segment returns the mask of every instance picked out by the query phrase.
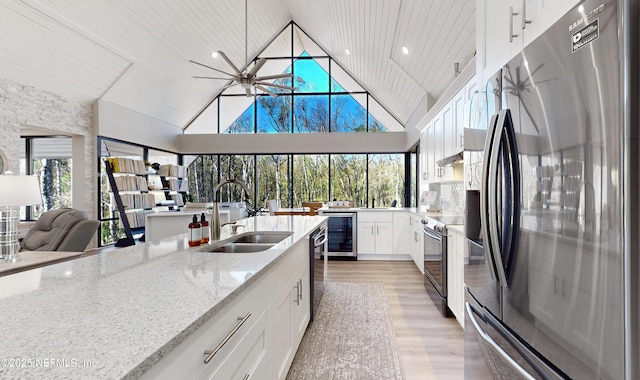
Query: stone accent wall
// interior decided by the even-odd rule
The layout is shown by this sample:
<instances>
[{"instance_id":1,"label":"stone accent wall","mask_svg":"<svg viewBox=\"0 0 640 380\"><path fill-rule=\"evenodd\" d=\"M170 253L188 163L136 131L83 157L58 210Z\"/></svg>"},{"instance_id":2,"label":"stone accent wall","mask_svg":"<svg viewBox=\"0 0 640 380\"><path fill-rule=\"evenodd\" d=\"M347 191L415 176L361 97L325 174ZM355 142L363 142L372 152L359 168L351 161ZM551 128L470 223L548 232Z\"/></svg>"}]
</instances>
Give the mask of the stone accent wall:
<instances>
[{"instance_id":1,"label":"stone accent wall","mask_svg":"<svg viewBox=\"0 0 640 380\"><path fill-rule=\"evenodd\" d=\"M25 125L42 128L67 135L79 135L84 136L84 155L85 159L83 199L80 203L73 206L87 212L90 218L96 218L96 201L97 197L96 172L96 156L95 152L96 136L93 125L91 104L82 104L62 97L56 94L12 81L0 78L0 137L0 148L5 154L8 160L8 170L19 173L20 141L20 134L21 126Z\"/></svg>"}]
</instances>

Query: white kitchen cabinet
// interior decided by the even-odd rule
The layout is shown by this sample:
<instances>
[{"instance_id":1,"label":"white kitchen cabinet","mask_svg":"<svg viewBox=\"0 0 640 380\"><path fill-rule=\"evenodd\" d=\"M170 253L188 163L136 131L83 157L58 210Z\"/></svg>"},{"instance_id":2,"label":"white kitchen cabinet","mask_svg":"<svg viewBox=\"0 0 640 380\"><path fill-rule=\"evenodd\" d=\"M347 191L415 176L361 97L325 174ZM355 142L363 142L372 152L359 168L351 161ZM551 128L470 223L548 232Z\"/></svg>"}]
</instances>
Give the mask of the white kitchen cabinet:
<instances>
[{"instance_id":1,"label":"white kitchen cabinet","mask_svg":"<svg viewBox=\"0 0 640 380\"><path fill-rule=\"evenodd\" d=\"M268 293L265 279L259 279L206 322L168 354L157 364L144 374L143 379L174 379L179 378L208 379L213 377L222 378L229 378L231 374L239 369L265 331L266 325L265 311L268 305L267 300ZM228 336L230 337L208 363L203 363L206 357L205 352L212 350ZM222 373L227 373L227 377L221 377Z\"/></svg>"},{"instance_id":2,"label":"white kitchen cabinet","mask_svg":"<svg viewBox=\"0 0 640 380\"><path fill-rule=\"evenodd\" d=\"M299 266L297 271L292 278L292 282L290 285L292 288L292 302L293 306L292 329L292 334L294 342L294 346L298 347L302 339L310 320L310 287L309 266L307 261Z\"/></svg>"},{"instance_id":3,"label":"white kitchen cabinet","mask_svg":"<svg viewBox=\"0 0 640 380\"><path fill-rule=\"evenodd\" d=\"M373 222L363 222L358 219L357 234L357 246L358 254L375 253L375 233L374 235L375 223Z\"/></svg>"},{"instance_id":4,"label":"white kitchen cabinet","mask_svg":"<svg viewBox=\"0 0 640 380\"><path fill-rule=\"evenodd\" d=\"M477 71L484 82L512 58L522 51L523 47L527 46L580 1L576 0L478 0L476 4L477 38L476 43L478 51Z\"/></svg>"},{"instance_id":5,"label":"white kitchen cabinet","mask_svg":"<svg viewBox=\"0 0 640 380\"><path fill-rule=\"evenodd\" d=\"M463 139L464 135L465 115L465 106L468 100L467 91L467 84L465 87L458 92L451 101L452 105L453 122L451 128L446 134L447 138L446 140L449 154L447 156L455 154L464 151L464 145Z\"/></svg>"},{"instance_id":6,"label":"white kitchen cabinet","mask_svg":"<svg viewBox=\"0 0 640 380\"><path fill-rule=\"evenodd\" d=\"M433 170L434 175L433 179L437 182L440 182L442 175L442 169L438 164L437 166L437 161L443 158L444 132L444 122L443 115L445 114L442 110L433 120L434 135L433 140L431 147L433 151L434 155ZM448 108L446 106L443 110Z\"/></svg>"},{"instance_id":7,"label":"white kitchen cabinet","mask_svg":"<svg viewBox=\"0 0 640 380\"><path fill-rule=\"evenodd\" d=\"M464 328L464 275L465 237L463 233L453 229L449 229L449 233L447 243L447 293L447 298L448 306L455 316L459 324Z\"/></svg>"},{"instance_id":8,"label":"white kitchen cabinet","mask_svg":"<svg viewBox=\"0 0 640 380\"><path fill-rule=\"evenodd\" d=\"M435 119L425 126L425 130L421 134L421 146L424 147L426 159L423 166L423 179L429 183L436 182L438 177L437 173L436 156L436 146Z\"/></svg>"},{"instance_id":9,"label":"white kitchen cabinet","mask_svg":"<svg viewBox=\"0 0 640 380\"><path fill-rule=\"evenodd\" d=\"M271 335L270 346L274 374L272 378L277 379L285 379L310 318L309 281L309 256L305 250L309 247L305 244L300 244L295 248L297 260L290 260L282 264L269 274L280 290L271 309L270 320Z\"/></svg>"},{"instance_id":10,"label":"white kitchen cabinet","mask_svg":"<svg viewBox=\"0 0 640 380\"><path fill-rule=\"evenodd\" d=\"M478 25L477 45L481 49L483 54L479 54L480 62L478 62L480 71L485 81L488 78L521 50L523 46L523 41L521 11L523 4L523 0L477 0L476 5L479 9L478 15L484 14L484 19Z\"/></svg>"},{"instance_id":11,"label":"white kitchen cabinet","mask_svg":"<svg viewBox=\"0 0 640 380\"><path fill-rule=\"evenodd\" d=\"M411 248L411 242L408 235L410 231L409 213L405 211L393 211L393 229L392 233L393 241L393 246L392 250L395 255L409 255Z\"/></svg>"},{"instance_id":12,"label":"white kitchen cabinet","mask_svg":"<svg viewBox=\"0 0 640 380\"><path fill-rule=\"evenodd\" d=\"M444 152L443 148L445 136L444 122L451 123L452 121L450 105L448 105L434 117L426 127L426 133L421 134L421 138L424 134L424 143L422 140L420 145L426 147L426 160L424 172L424 176L427 183L441 182L444 174L443 169L436 162L444 157Z\"/></svg>"},{"instance_id":13,"label":"white kitchen cabinet","mask_svg":"<svg viewBox=\"0 0 640 380\"><path fill-rule=\"evenodd\" d=\"M358 226L357 230L358 254L393 254L393 212L375 211L365 212L358 211Z\"/></svg>"},{"instance_id":14,"label":"white kitchen cabinet","mask_svg":"<svg viewBox=\"0 0 640 380\"><path fill-rule=\"evenodd\" d=\"M442 120L442 150L440 158L450 156L456 153L456 144L454 135L455 133L454 129L455 127L455 117L453 105L453 101L449 101L443 108L440 112Z\"/></svg>"},{"instance_id":15,"label":"white kitchen cabinet","mask_svg":"<svg viewBox=\"0 0 640 380\"><path fill-rule=\"evenodd\" d=\"M393 222L362 222L358 221L358 254L392 254L393 252L392 240Z\"/></svg>"},{"instance_id":16,"label":"white kitchen cabinet","mask_svg":"<svg viewBox=\"0 0 640 380\"><path fill-rule=\"evenodd\" d=\"M282 288L276 299L270 316L272 328L271 331L274 338L272 342L271 351L275 379L281 379L287 374L289 358L294 355L293 334L293 313L292 290L289 285L289 280L286 286Z\"/></svg>"},{"instance_id":17,"label":"white kitchen cabinet","mask_svg":"<svg viewBox=\"0 0 640 380\"><path fill-rule=\"evenodd\" d=\"M416 214L411 214L410 216L411 240L411 256L417 267L423 275L424 273L424 261L423 232L422 217Z\"/></svg>"},{"instance_id":18,"label":"white kitchen cabinet","mask_svg":"<svg viewBox=\"0 0 640 380\"><path fill-rule=\"evenodd\" d=\"M175 348L143 375L142 379L174 379L178 378L203 379L285 379L303 335L308 325L310 316L309 281L309 261L308 246L303 239L302 243L292 247L270 270L245 289ZM204 363L206 351L214 350L221 342L225 342L208 363Z\"/></svg>"},{"instance_id":19,"label":"white kitchen cabinet","mask_svg":"<svg viewBox=\"0 0 640 380\"><path fill-rule=\"evenodd\" d=\"M462 168L450 165L441 167L436 163L441 159L450 157L465 150L463 138L465 123L465 109L467 102L475 91L477 81L473 78L458 91L429 122L421 132L420 144L424 153L422 164L422 181L428 183L436 183L462 180L463 176Z\"/></svg>"}]
</instances>

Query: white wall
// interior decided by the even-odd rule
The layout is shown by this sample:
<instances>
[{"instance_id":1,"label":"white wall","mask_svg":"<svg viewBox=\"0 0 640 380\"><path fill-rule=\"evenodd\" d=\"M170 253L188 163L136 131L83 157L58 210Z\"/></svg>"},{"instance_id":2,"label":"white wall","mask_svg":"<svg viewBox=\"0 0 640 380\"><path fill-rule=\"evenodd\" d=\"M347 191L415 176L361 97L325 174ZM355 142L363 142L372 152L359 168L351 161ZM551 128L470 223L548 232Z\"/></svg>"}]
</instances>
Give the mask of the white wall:
<instances>
[{"instance_id":1,"label":"white wall","mask_svg":"<svg viewBox=\"0 0 640 380\"><path fill-rule=\"evenodd\" d=\"M374 153L395 152L405 152L408 148L407 132L387 132L383 133L317 133L261 134L194 134L177 136L177 151L186 154L210 153L215 154L284 154L307 153L311 154L318 153L357 153L370 152Z\"/></svg>"},{"instance_id":2,"label":"white wall","mask_svg":"<svg viewBox=\"0 0 640 380\"><path fill-rule=\"evenodd\" d=\"M183 131L180 127L104 100L98 100L94 105L94 110L98 135L103 136L147 146L166 150L174 152L178 152L175 142L176 136L182 135Z\"/></svg>"},{"instance_id":3,"label":"white wall","mask_svg":"<svg viewBox=\"0 0 640 380\"><path fill-rule=\"evenodd\" d=\"M73 138L73 207L87 212L90 218L95 218L96 201L97 197L95 145L96 139L92 124L92 110L90 105L84 105L64 98L56 94L0 78L0 137L0 148L6 155L8 162L8 170L19 173L20 145L21 129L35 127L53 134L67 135Z\"/></svg>"}]
</instances>

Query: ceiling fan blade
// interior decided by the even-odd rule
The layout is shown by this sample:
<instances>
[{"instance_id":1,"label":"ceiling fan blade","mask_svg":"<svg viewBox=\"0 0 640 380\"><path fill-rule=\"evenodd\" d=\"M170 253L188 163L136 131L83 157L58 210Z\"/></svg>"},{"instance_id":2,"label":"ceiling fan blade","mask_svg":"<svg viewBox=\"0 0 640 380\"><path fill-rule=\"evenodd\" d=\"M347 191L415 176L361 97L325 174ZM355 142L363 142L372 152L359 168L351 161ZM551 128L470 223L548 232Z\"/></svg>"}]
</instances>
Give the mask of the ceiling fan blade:
<instances>
[{"instance_id":1,"label":"ceiling fan blade","mask_svg":"<svg viewBox=\"0 0 640 380\"><path fill-rule=\"evenodd\" d=\"M246 88L246 95L247 97L251 97L253 95L250 88Z\"/></svg>"},{"instance_id":2,"label":"ceiling fan blade","mask_svg":"<svg viewBox=\"0 0 640 380\"><path fill-rule=\"evenodd\" d=\"M264 58L260 58L257 63L256 63L248 74L248 76L255 76L255 75L266 62L266 59Z\"/></svg>"},{"instance_id":3,"label":"ceiling fan blade","mask_svg":"<svg viewBox=\"0 0 640 380\"><path fill-rule=\"evenodd\" d=\"M285 74L279 74L256 77L255 80L260 80L258 81L265 80L277 79L292 78L293 76L293 74L287 73Z\"/></svg>"},{"instance_id":4,"label":"ceiling fan blade","mask_svg":"<svg viewBox=\"0 0 640 380\"><path fill-rule=\"evenodd\" d=\"M198 76L193 76L193 78L202 79L207 79L224 80L233 80L233 78L226 78L216 77Z\"/></svg>"},{"instance_id":5,"label":"ceiling fan blade","mask_svg":"<svg viewBox=\"0 0 640 380\"><path fill-rule=\"evenodd\" d=\"M228 63L230 67L234 69L237 75L242 75L241 71L234 65L232 61L228 58L224 52L220 51L218 51L218 54Z\"/></svg>"},{"instance_id":6,"label":"ceiling fan blade","mask_svg":"<svg viewBox=\"0 0 640 380\"><path fill-rule=\"evenodd\" d=\"M221 73L228 75L232 77L235 77L235 74L233 74L220 70L204 64L196 62L196 61L189 60L189 62L205 67Z\"/></svg>"},{"instance_id":7,"label":"ceiling fan blade","mask_svg":"<svg viewBox=\"0 0 640 380\"><path fill-rule=\"evenodd\" d=\"M295 87L287 86L274 83L261 82L257 82L257 84L261 84L261 85L279 88L289 90L295 90Z\"/></svg>"},{"instance_id":8,"label":"ceiling fan blade","mask_svg":"<svg viewBox=\"0 0 640 380\"><path fill-rule=\"evenodd\" d=\"M276 97L279 95L275 93L262 86L258 84L256 84L255 87L272 96L272 97Z\"/></svg>"}]
</instances>

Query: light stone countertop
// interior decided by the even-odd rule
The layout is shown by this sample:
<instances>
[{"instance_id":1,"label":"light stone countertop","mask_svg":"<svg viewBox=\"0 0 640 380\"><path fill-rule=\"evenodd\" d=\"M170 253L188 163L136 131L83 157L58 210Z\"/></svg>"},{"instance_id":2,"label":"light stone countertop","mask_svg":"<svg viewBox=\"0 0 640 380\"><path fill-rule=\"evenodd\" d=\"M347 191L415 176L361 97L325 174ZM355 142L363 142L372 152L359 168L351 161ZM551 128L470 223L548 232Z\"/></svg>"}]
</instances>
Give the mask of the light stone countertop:
<instances>
[{"instance_id":1,"label":"light stone countertop","mask_svg":"<svg viewBox=\"0 0 640 380\"><path fill-rule=\"evenodd\" d=\"M329 213L336 212L391 212L408 211L418 213L418 208L402 207L394 207L396 208L388 207L378 207L374 208L358 207L325 207L327 206L320 208L319 207L318 212L325 212Z\"/></svg>"},{"instance_id":2,"label":"light stone countertop","mask_svg":"<svg viewBox=\"0 0 640 380\"><path fill-rule=\"evenodd\" d=\"M267 251L256 253L215 253L199 252L200 247L188 247L186 234L106 252L6 276L0 278L0 334L4 343L0 346L0 379L113 379L138 377L210 318L257 278L262 275L291 247L306 240L306 236L328 218L321 216L259 216L237 222L246 226L239 232L266 231L294 231L293 235ZM229 226L223 226L221 241L231 237Z\"/></svg>"}]
</instances>

